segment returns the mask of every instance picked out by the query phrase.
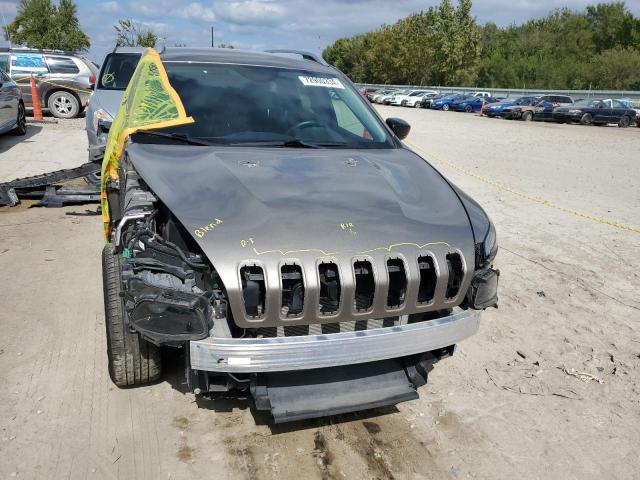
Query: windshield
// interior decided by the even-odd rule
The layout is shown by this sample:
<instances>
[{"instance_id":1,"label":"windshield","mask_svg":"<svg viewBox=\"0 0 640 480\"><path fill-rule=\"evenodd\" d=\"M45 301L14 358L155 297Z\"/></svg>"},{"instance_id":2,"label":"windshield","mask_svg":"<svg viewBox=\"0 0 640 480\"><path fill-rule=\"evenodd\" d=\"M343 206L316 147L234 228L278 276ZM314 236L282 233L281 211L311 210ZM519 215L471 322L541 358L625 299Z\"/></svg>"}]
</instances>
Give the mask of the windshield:
<instances>
[{"instance_id":1,"label":"windshield","mask_svg":"<svg viewBox=\"0 0 640 480\"><path fill-rule=\"evenodd\" d=\"M140 54L120 53L110 53L106 58L97 83L97 89L110 90L125 90L136 68L140 58Z\"/></svg>"},{"instance_id":2,"label":"windshield","mask_svg":"<svg viewBox=\"0 0 640 480\"><path fill-rule=\"evenodd\" d=\"M186 113L194 118L195 123L162 129L165 133L174 133L205 142L229 144L262 144L298 140L322 146L350 148L395 148L392 140L379 120L370 110L360 94L333 74L289 69L228 64L167 62L164 65L170 82L182 100Z\"/></svg>"},{"instance_id":3,"label":"windshield","mask_svg":"<svg viewBox=\"0 0 640 480\"><path fill-rule=\"evenodd\" d=\"M581 108L588 107L593 108L597 108L603 101L599 99L592 99L590 100L583 100L575 102L572 106L573 107Z\"/></svg>"}]
</instances>

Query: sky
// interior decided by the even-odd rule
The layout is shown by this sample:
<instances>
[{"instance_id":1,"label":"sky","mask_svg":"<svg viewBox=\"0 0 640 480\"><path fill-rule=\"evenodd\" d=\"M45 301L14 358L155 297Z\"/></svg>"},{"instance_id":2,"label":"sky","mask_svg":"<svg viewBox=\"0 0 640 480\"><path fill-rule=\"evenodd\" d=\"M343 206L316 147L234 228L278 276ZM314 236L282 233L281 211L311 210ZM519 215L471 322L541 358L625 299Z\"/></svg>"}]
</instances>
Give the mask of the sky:
<instances>
[{"instance_id":1,"label":"sky","mask_svg":"<svg viewBox=\"0 0 640 480\"><path fill-rule=\"evenodd\" d=\"M338 38L365 32L382 24L390 24L408 15L438 4L440 0L367 0L206 0L202 1L184 0L76 0L81 27L92 39L88 57L99 64L106 53L113 49L115 37L114 25L119 19L129 18L156 31L166 46L185 45L191 47L211 46L211 27L213 26L215 44L230 44L238 48L259 49L278 48L303 49L318 53ZM566 7L575 10L583 10L586 5L597 3L597 0L475 0L472 12L480 23L491 21L502 26L521 23L529 19L545 16L552 9ZM10 22L16 14L17 0L0 0L0 23ZM640 16L640 0L630 0L626 4L636 16ZM0 46L8 45L2 36Z\"/></svg>"}]
</instances>

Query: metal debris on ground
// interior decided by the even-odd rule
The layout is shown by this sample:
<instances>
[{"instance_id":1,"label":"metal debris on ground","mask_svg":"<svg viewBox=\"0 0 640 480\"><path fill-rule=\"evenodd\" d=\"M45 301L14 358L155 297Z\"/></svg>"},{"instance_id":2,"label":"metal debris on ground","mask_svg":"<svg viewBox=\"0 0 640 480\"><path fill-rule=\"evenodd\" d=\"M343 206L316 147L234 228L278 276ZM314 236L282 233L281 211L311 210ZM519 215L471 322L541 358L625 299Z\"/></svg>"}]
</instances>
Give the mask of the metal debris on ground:
<instances>
[{"instance_id":1,"label":"metal debris on ground","mask_svg":"<svg viewBox=\"0 0 640 480\"><path fill-rule=\"evenodd\" d=\"M41 199L36 206L55 207L61 207L66 204L93 203L99 203L100 199L99 178L100 164L96 162L88 162L75 168L65 169L43 174L17 179L0 184L0 206L14 206L19 204L21 199ZM87 186L69 185L64 186L65 182L82 178Z\"/></svg>"}]
</instances>

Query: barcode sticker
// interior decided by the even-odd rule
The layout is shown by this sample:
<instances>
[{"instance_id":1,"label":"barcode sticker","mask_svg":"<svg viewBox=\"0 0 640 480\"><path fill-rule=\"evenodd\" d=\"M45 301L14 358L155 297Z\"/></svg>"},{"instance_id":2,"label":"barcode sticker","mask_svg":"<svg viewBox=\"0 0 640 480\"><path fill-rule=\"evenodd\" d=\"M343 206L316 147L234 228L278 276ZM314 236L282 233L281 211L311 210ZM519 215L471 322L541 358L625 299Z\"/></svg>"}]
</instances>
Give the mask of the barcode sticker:
<instances>
[{"instance_id":1,"label":"barcode sticker","mask_svg":"<svg viewBox=\"0 0 640 480\"><path fill-rule=\"evenodd\" d=\"M300 81L306 86L313 86L318 87L333 88L344 89L345 87L338 78L315 77L303 76L299 76Z\"/></svg>"}]
</instances>

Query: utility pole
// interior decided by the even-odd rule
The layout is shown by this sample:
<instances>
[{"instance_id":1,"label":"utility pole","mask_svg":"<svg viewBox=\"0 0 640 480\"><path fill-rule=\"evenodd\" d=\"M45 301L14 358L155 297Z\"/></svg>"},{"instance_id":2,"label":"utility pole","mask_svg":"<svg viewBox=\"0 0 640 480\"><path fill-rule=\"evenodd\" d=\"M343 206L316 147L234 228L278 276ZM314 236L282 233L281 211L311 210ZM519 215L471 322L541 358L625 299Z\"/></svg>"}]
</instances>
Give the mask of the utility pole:
<instances>
[{"instance_id":1,"label":"utility pole","mask_svg":"<svg viewBox=\"0 0 640 480\"><path fill-rule=\"evenodd\" d=\"M211 47L214 48L214 28L215 27L211 26Z\"/></svg>"}]
</instances>

